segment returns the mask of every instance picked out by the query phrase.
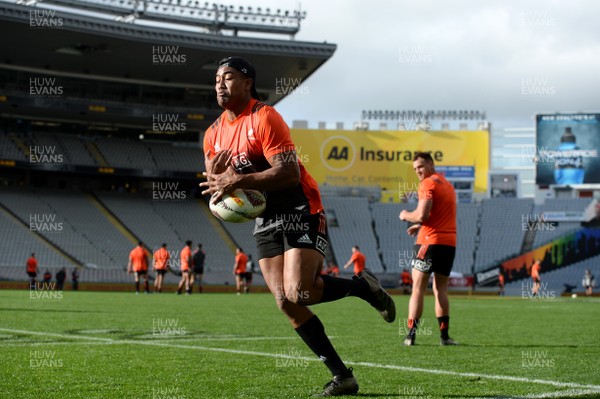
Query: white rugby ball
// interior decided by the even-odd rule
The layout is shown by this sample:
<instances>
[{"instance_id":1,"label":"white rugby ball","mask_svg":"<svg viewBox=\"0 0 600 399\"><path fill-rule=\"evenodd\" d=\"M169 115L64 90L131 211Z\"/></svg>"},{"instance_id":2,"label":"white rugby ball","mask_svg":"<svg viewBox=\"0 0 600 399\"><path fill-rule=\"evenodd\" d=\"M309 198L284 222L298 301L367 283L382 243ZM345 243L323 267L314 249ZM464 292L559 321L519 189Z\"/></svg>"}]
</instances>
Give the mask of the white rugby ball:
<instances>
[{"instance_id":1,"label":"white rugby ball","mask_svg":"<svg viewBox=\"0 0 600 399\"><path fill-rule=\"evenodd\" d=\"M250 221L261 215L266 207L266 199L263 193L257 190L243 189L237 189L232 192L224 195L217 202L209 201L209 207L212 213L218 218L226 222L237 223L242 223Z\"/></svg>"}]
</instances>

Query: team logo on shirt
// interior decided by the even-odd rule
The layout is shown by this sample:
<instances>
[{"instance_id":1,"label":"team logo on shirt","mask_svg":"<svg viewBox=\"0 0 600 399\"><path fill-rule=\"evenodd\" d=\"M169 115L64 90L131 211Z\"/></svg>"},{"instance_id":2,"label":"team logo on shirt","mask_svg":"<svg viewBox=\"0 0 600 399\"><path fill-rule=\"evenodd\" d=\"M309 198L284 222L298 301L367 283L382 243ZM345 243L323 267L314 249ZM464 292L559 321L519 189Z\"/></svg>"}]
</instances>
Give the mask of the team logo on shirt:
<instances>
[{"instance_id":1,"label":"team logo on shirt","mask_svg":"<svg viewBox=\"0 0 600 399\"><path fill-rule=\"evenodd\" d=\"M237 171L241 171L245 168L253 166L248 157L246 152L242 152L232 158L232 163L234 167Z\"/></svg>"}]
</instances>

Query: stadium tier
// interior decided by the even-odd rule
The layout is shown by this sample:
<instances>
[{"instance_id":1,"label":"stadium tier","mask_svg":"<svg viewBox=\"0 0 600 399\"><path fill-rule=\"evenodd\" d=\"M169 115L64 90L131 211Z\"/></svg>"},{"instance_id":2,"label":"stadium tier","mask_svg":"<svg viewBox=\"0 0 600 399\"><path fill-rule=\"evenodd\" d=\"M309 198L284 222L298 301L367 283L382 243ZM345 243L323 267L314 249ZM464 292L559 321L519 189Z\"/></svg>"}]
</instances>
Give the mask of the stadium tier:
<instances>
[{"instance_id":1,"label":"stadium tier","mask_svg":"<svg viewBox=\"0 0 600 399\"><path fill-rule=\"evenodd\" d=\"M43 156L43 154L60 156L52 163L64 165L96 166L147 170L156 171L197 172L204 170L204 157L197 143L146 141L116 137L94 137L40 132L27 135L0 132L0 159L5 159L31 163L31 155Z\"/></svg>"},{"instance_id":2,"label":"stadium tier","mask_svg":"<svg viewBox=\"0 0 600 399\"><path fill-rule=\"evenodd\" d=\"M35 252L43 268L72 267L77 264L85 266L88 281L102 281L123 282L129 279L124 272L129 252L139 238L153 251L164 242L173 256L177 257L186 240L192 240L194 248L201 241L207 254L206 273L208 283L232 283L231 270L235 247L240 246L256 258L255 240L252 236L253 223L238 224L222 223L212 216L204 200L194 198L185 191L179 200L155 198L149 195L99 191L91 195L75 190L41 189L11 189L0 190L3 257L1 278L24 280L22 265L30 252ZM330 248L338 265L342 265L350 258L352 246L358 245L367 258L367 266L379 274L396 275L409 266L414 254L414 239L406 234L406 224L398 220L399 211L415 209L416 204L369 203L367 198L346 198L323 196L325 207L334 214L337 222L329 225ZM495 199L485 201L481 204L457 204L458 247L453 271L468 275L473 273L474 268L492 265L519 253L526 235L520 219L534 212L557 211L582 211L588 205L588 201L549 200L542 206L534 207L532 200ZM574 228L577 224L560 222L550 236L547 231L539 242L546 242Z\"/></svg>"}]
</instances>

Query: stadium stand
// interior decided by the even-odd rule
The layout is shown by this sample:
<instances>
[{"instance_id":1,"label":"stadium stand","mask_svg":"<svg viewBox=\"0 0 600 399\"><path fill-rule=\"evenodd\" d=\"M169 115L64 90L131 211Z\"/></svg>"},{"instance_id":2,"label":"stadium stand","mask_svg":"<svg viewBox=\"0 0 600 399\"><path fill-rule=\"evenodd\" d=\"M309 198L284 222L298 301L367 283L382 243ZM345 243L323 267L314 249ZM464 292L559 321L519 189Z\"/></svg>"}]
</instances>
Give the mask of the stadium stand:
<instances>
[{"instance_id":1,"label":"stadium stand","mask_svg":"<svg viewBox=\"0 0 600 399\"><path fill-rule=\"evenodd\" d=\"M377 240L373 231L373 221L367 198L346 198L323 196L324 208L330 208L334 209L337 217L339 226L335 226L329 227L330 243L333 248L333 252L342 272L341 266L347 262L351 255L351 247L355 245L359 246L361 252L365 255L367 268L379 273L384 271L379 255ZM348 270L352 270L350 266Z\"/></svg>"},{"instance_id":2,"label":"stadium stand","mask_svg":"<svg viewBox=\"0 0 600 399\"><path fill-rule=\"evenodd\" d=\"M22 222L36 230L48 240L82 263L104 268L123 268L123 263L120 259L123 248L121 243L126 240L119 232L104 216L92 202L81 193L71 190L58 190L40 189L35 191L25 190L7 190L0 192L0 202L18 216Z\"/></svg>"},{"instance_id":3,"label":"stadium stand","mask_svg":"<svg viewBox=\"0 0 600 399\"><path fill-rule=\"evenodd\" d=\"M253 259L256 263L257 268L258 266L257 259L258 261L257 253L256 242L252 234L254 229L255 223L253 222L246 223L241 223L237 224L229 223L221 223L222 225L239 247L240 245L246 254L251 254Z\"/></svg>"},{"instance_id":4,"label":"stadium stand","mask_svg":"<svg viewBox=\"0 0 600 399\"><path fill-rule=\"evenodd\" d=\"M521 249L526 231L522 226L522 218L531 215L533 210L533 199L525 199L493 198L483 200L481 207L480 230L479 241L475 256L475 270L476 272L484 269L498 260L504 259L519 253Z\"/></svg>"},{"instance_id":5,"label":"stadium stand","mask_svg":"<svg viewBox=\"0 0 600 399\"><path fill-rule=\"evenodd\" d=\"M72 163L76 165L93 166L97 166L98 162L94 159L87 149L82 141L82 139L71 135L63 134L61 135L56 135L57 140L61 143L63 150L64 148L65 153Z\"/></svg>"},{"instance_id":6,"label":"stadium stand","mask_svg":"<svg viewBox=\"0 0 600 399\"><path fill-rule=\"evenodd\" d=\"M29 227L24 225L3 209L0 209L0 251L3 255L0 259L0 279L8 277L4 272L6 267L18 265L18 273L14 276L17 280L21 280L25 279L25 263L30 254L34 252L40 263L40 268L50 267L53 268L75 266L68 259L47 244L29 230Z\"/></svg>"},{"instance_id":7,"label":"stadium stand","mask_svg":"<svg viewBox=\"0 0 600 399\"><path fill-rule=\"evenodd\" d=\"M376 203L372 205L373 217L375 228L375 233L378 238L384 264L388 273L394 273L399 274L405 268L410 268L410 260L413 254L414 238L406 235L405 223L400 222L398 218L399 213L404 209L413 209L415 204L388 204Z\"/></svg>"},{"instance_id":8,"label":"stadium stand","mask_svg":"<svg viewBox=\"0 0 600 399\"><path fill-rule=\"evenodd\" d=\"M29 162L27 155L32 147L42 147L50 149L54 154L62 155L64 164L88 166L104 166L161 171L196 172L204 170L204 157L197 143L173 143L166 141L149 141L131 140L115 137L89 137L39 132L28 135L23 135L0 133L0 159L8 159ZM98 151L95 155L91 153L90 149ZM102 165L105 160L107 165Z\"/></svg>"},{"instance_id":9,"label":"stadium stand","mask_svg":"<svg viewBox=\"0 0 600 399\"><path fill-rule=\"evenodd\" d=\"M204 161L204 157L197 144L193 147L184 147L180 145L171 145L170 143L144 142L150 152L158 170L187 171L197 172L205 170Z\"/></svg>"},{"instance_id":10,"label":"stadium stand","mask_svg":"<svg viewBox=\"0 0 600 399\"><path fill-rule=\"evenodd\" d=\"M152 155L146 146L142 145L138 142L125 139L108 138L99 138L94 142L110 166L116 167L133 168L151 170L158 169L152 158Z\"/></svg>"},{"instance_id":11,"label":"stadium stand","mask_svg":"<svg viewBox=\"0 0 600 399\"><path fill-rule=\"evenodd\" d=\"M14 138L14 134L2 132L0 135L0 156L3 159L16 160L27 161L26 155L15 143Z\"/></svg>"},{"instance_id":12,"label":"stadium stand","mask_svg":"<svg viewBox=\"0 0 600 399\"><path fill-rule=\"evenodd\" d=\"M457 248L453 271L469 275L473 273L473 267L475 258L476 242L478 235L478 228L481 216L480 214L481 208L478 204L458 203L457 206Z\"/></svg>"},{"instance_id":13,"label":"stadium stand","mask_svg":"<svg viewBox=\"0 0 600 399\"><path fill-rule=\"evenodd\" d=\"M534 215L541 215L545 212L583 212L590 203L590 199L584 198L578 198L576 199L547 199L543 205L536 205L534 211ZM536 232L534 243L534 247L538 247L554 240L555 239L577 230L580 226L580 222L559 222L551 227L545 224L538 230Z\"/></svg>"},{"instance_id":14,"label":"stadium stand","mask_svg":"<svg viewBox=\"0 0 600 399\"><path fill-rule=\"evenodd\" d=\"M572 265L547 272L541 272L541 282L542 284L541 291L548 293L553 292L557 298L565 289L565 283L576 287L574 291L579 292L583 291L581 283L585 269L589 268L596 277L596 282L600 273L600 255L576 263ZM531 289L531 278L511 282L506 284L505 289L507 295L527 296Z\"/></svg>"}]
</instances>

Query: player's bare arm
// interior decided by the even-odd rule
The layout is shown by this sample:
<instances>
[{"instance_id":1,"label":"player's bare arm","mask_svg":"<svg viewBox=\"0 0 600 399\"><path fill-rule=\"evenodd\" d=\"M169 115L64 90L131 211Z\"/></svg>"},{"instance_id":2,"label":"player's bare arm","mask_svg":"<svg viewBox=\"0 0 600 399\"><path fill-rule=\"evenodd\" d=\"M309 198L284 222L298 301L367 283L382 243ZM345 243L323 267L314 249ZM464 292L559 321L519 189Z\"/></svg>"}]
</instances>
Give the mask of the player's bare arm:
<instances>
[{"instance_id":1,"label":"player's bare arm","mask_svg":"<svg viewBox=\"0 0 600 399\"><path fill-rule=\"evenodd\" d=\"M219 191L219 195L213 199L217 201L221 195L236 189L252 189L266 191L274 191L296 186L300 180L300 170L298 165L295 150L275 154L267 160L272 167L260 172L241 175L237 173L231 165L222 173L218 174L213 174L208 171L203 174L208 178L206 182L200 183L200 187L208 187L201 193L204 195L211 195Z\"/></svg>"},{"instance_id":2,"label":"player's bare arm","mask_svg":"<svg viewBox=\"0 0 600 399\"><path fill-rule=\"evenodd\" d=\"M416 223L420 224L427 220L429 217L433 203L432 199L421 199L418 203L417 208L413 211L410 212L405 210L402 210L399 216L400 220L407 221L411 223Z\"/></svg>"}]
</instances>

